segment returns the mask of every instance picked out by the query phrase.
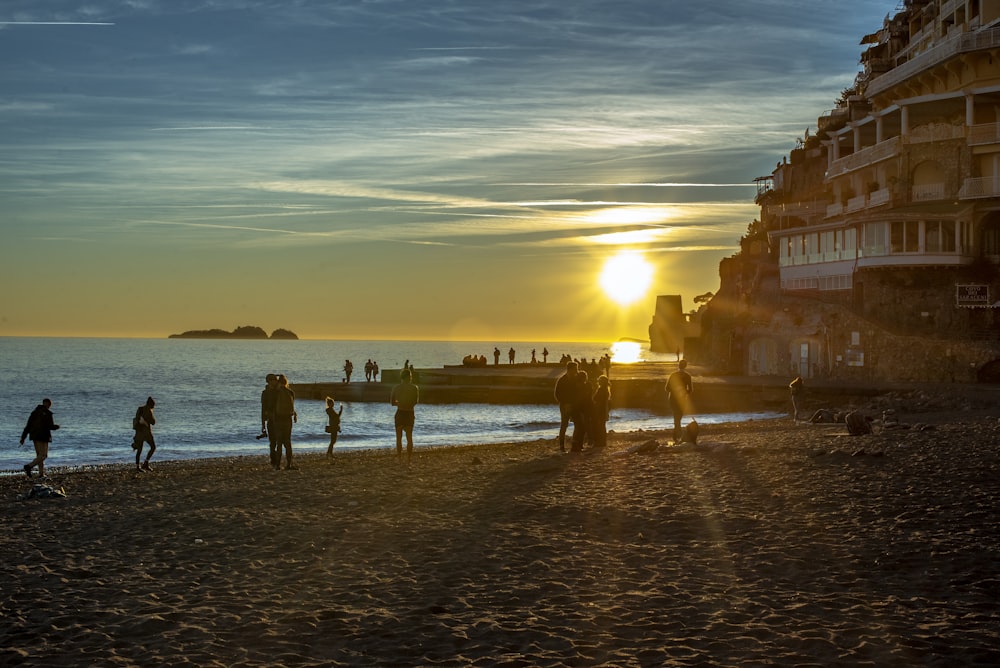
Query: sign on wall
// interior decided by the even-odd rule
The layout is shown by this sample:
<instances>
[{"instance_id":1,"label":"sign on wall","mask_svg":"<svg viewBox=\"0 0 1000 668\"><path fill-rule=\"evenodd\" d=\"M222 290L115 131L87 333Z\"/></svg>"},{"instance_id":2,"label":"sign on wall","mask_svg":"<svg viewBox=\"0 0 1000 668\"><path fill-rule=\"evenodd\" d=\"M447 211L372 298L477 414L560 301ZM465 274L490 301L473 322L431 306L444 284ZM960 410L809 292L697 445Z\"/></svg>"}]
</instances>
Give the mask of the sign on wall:
<instances>
[{"instance_id":1,"label":"sign on wall","mask_svg":"<svg viewBox=\"0 0 1000 668\"><path fill-rule=\"evenodd\" d=\"M988 285L974 284L956 284L956 306L970 308L988 308L998 306L990 301L990 289Z\"/></svg>"}]
</instances>

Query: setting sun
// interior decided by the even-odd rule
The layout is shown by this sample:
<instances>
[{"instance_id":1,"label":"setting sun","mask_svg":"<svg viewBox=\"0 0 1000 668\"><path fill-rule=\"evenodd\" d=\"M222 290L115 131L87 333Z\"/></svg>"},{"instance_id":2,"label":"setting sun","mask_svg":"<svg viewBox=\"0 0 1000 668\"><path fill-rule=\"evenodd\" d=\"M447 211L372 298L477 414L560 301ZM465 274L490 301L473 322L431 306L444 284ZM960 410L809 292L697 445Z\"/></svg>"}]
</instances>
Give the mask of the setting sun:
<instances>
[{"instance_id":1,"label":"setting sun","mask_svg":"<svg viewBox=\"0 0 1000 668\"><path fill-rule=\"evenodd\" d=\"M640 253L633 251L626 251L609 258L606 262L600 276L600 285L608 296L617 303L624 305L630 304L645 296L652 282L653 276L653 267Z\"/></svg>"}]
</instances>

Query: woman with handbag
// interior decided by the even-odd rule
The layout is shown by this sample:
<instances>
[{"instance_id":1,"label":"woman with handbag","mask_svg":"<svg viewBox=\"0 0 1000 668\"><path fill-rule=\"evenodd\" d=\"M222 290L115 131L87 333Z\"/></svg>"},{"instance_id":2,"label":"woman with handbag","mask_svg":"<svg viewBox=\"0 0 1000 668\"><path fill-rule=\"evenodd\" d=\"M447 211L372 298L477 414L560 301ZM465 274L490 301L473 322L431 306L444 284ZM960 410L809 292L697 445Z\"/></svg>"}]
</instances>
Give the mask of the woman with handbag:
<instances>
[{"instance_id":1,"label":"woman with handbag","mask_svg":"<svg viewBox=\"0 0 1000 668\"><path fill-rule=\"evenodd\" d=\"M327 452L327 457L332 458L334 446L337 440L337 436L341 429L341 416L343 412L343 402L338 411L334 409L334 399L330 397L326 397L326 412L329 418L328 425L324 428L330 435L330 441Z\"/></svg>"}]
</instances>

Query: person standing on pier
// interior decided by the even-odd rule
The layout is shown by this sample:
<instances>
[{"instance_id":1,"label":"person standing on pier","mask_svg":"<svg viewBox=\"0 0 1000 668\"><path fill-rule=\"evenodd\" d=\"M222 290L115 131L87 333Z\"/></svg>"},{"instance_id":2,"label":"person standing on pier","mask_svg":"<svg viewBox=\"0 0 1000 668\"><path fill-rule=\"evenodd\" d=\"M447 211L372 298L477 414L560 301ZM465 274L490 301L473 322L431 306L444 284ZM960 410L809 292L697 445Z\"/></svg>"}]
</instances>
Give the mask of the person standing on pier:
<instances>
[{"instance_id":1,"label":"person standing on pier","mask_svg":"<svg viewBox=\"0 0 1000 668\"><path fill-rule=\"evenodd\" d=\"M407 463L411 460L413 447L413 429L415 421L415 406L419 400L419 389L412 381L412 375L410 369L403 369L400 374L400 382L392 389L389 403L397 408L394 418L397 457L401 459L402 455L402 440L405 432L407 444Z\"/></svg>"},{"instance_id":2,"label":"person standing on pier","mask_svg":"<svg viewBox=\"0 0 1000 668\"><path fill-rule=\"evenodd\" d=\"M691 396L693 392L693 383L690 374L686 372L687 360L682 359L677 363L678 369L669 376L666 386L667 397L673 416L674 427L673 436L675 444L681 442L683 433L681 426L682 417L686 414L690 414L692 409Z\"/></svg>"},{"instance_id":3,"label":"person standing on pier","mask_svg":"<svg viewBox=\"0 0 1000 668\"><path fill-rule=\"evenodd\" d=\"M508 352L508 356L509 364L513 365L515 360L515 356L516 354L515 350L512 346Z\"/></svg>"}]
</instances>

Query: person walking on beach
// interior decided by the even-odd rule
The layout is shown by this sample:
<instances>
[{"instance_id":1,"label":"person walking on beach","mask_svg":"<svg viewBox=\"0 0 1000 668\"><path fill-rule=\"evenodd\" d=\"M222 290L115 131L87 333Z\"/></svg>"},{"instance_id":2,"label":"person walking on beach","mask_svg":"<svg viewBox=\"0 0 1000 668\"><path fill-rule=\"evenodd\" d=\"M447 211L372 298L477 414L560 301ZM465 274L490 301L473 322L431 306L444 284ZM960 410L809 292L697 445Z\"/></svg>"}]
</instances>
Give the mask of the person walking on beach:
<instances>
[{"instance_id":1,"label":"person walking on beach","mask_svg":"<svg viewBox=\"0 0 1000 668\"><path fill-rule=\"evenodd\" d=\"M272 468L277 468L280 461L280 450L276 449L275 432L273 427L277 382L277 375L269 372L266 376L266 385L261 394L261 434L268 438L269 452L269 458Z\"/></svg>"},{"instance_id":2,"label":"person walking on beach","mask_svg":"<svg viewBox=\"0 0 1000 668\"><path fill-rule=\"evenodd\" d=\"M152 471L149 462L156 449L155 441L151 428L156 422L153 412L155 401L152 397L148 397L145 403L138 407L133 420L133 427L135 431L132 447L135 451L136 472L147 472ZM144 443L148 443L150 447L142 464L140 465L141 456Z\"/></svg>"},{"instance_id":3,"label":"person walking on beach","mask_svg":"<svg viewBox=\"0 0 1000 668\"><path fill-rule=\"evenodd\" d=\"M607 375L600 375L597 380L597 387L592 398L592 443L594 447L604 447L607 443L607 422L609 418L610 402L610 383Z\"/></svg>"},{"instance_id":4,"label":"person walking on beach","mask_svg":"<svg viewBox=\"0 0 1000 668\"><path fill-rule=\"evenodd\" d=\"M789 385L792 407L792 417L793 421L798 421L799 410L800 406L799 405L804 392L804 382L801 376L797 376Z\"/></svg>"},{"instance_id":5,"label":"person walking on beach","mask_svg":"<svg viewBox=\"0 0 1000 668\"><path fill-rule=\"evenodd\" d=\"M565 452L565 438L569 423L574 413L574 400L577 394L578 372L578 364L574 361L567 361L566 366L566 372L556 381L554 395L560 411L560 425L558 439L560 452Z\"/></svg>"},{"instance_id":6,"label":"person walking on beach","mask_svg":"<svg viewBox=\"0 0 1000 668\"><path fill-rule=\"evenodd\" d=\"M692 406L691 397L693 390L692 376L686 372L687 360L682 359L677 363L678 369L669 376L666 386L667 397L673 416L674 427L673 436L675 444L681 442L682 436L681 420L685 414L690 414Z\"/></svg>"},{"instance_id":7,"label":"person walking on beach","mask_svg":"<svg viewBox=\"0 0 1000 668\"><path fill-rule=\"evenodd\" d=\"M413 438L412 434L415 421L415 413L414 409L419 400L419 388L413 383L410 370L404 369L400 374L400 382L392 389L389 403L397 408L394 418L397 457L401 459L402 455L402 440L405 432L407 444L407 463L412 458Z\"/></svg>"},{"instance_id":8,"label":"person walking on beach","mask_svg":"<svg viewBox=\"0 0 1000 668\"><path fill-rule=\"evenodd\" d=\"M280 469L281 451L284 447L285 457L285 470L296 470L293 460L291 435L293 422L297 422L297 415L294 402L295 394L288 386L288 378L283 374L278 374L277 380L274 415L272 422L272 428L275 432L275 439L276 461L274 466L275 470Z\"/></svg>"},{"instance_id":9,"label":"person walking on beach","mask_svg":"<svg viewBox=\"0 0 1000 668\"><path fill-rule=\"evenodd\" d=\"M35 451L35 458L23 467L25 473L30 479L33 467L38 467L40 477L45 477L44 462L48 455L48 451L52 438L51 432L60 428L55 422L51 411L52 401L48 398L44 398L40 404L31 412L20 438L21 446L29 436L33 443Z\"/></svg>"},{"instance_id":10,"label":"person walking on beach","mask_svg":"<svg viewBox=\"0 0 1000 668\"><path fill-rule=\"evenodd\" d=\"M328 423L326 430L330 436L330 441L327 452L327 457L332 458L334 446L337 440L338 435L341 430L341 418L343 411L343 401L341 404L339 411L335 410L334 405L334 399L331 397L326 397L326 413L328 416Z\"/></svg>"}]
</instances>

